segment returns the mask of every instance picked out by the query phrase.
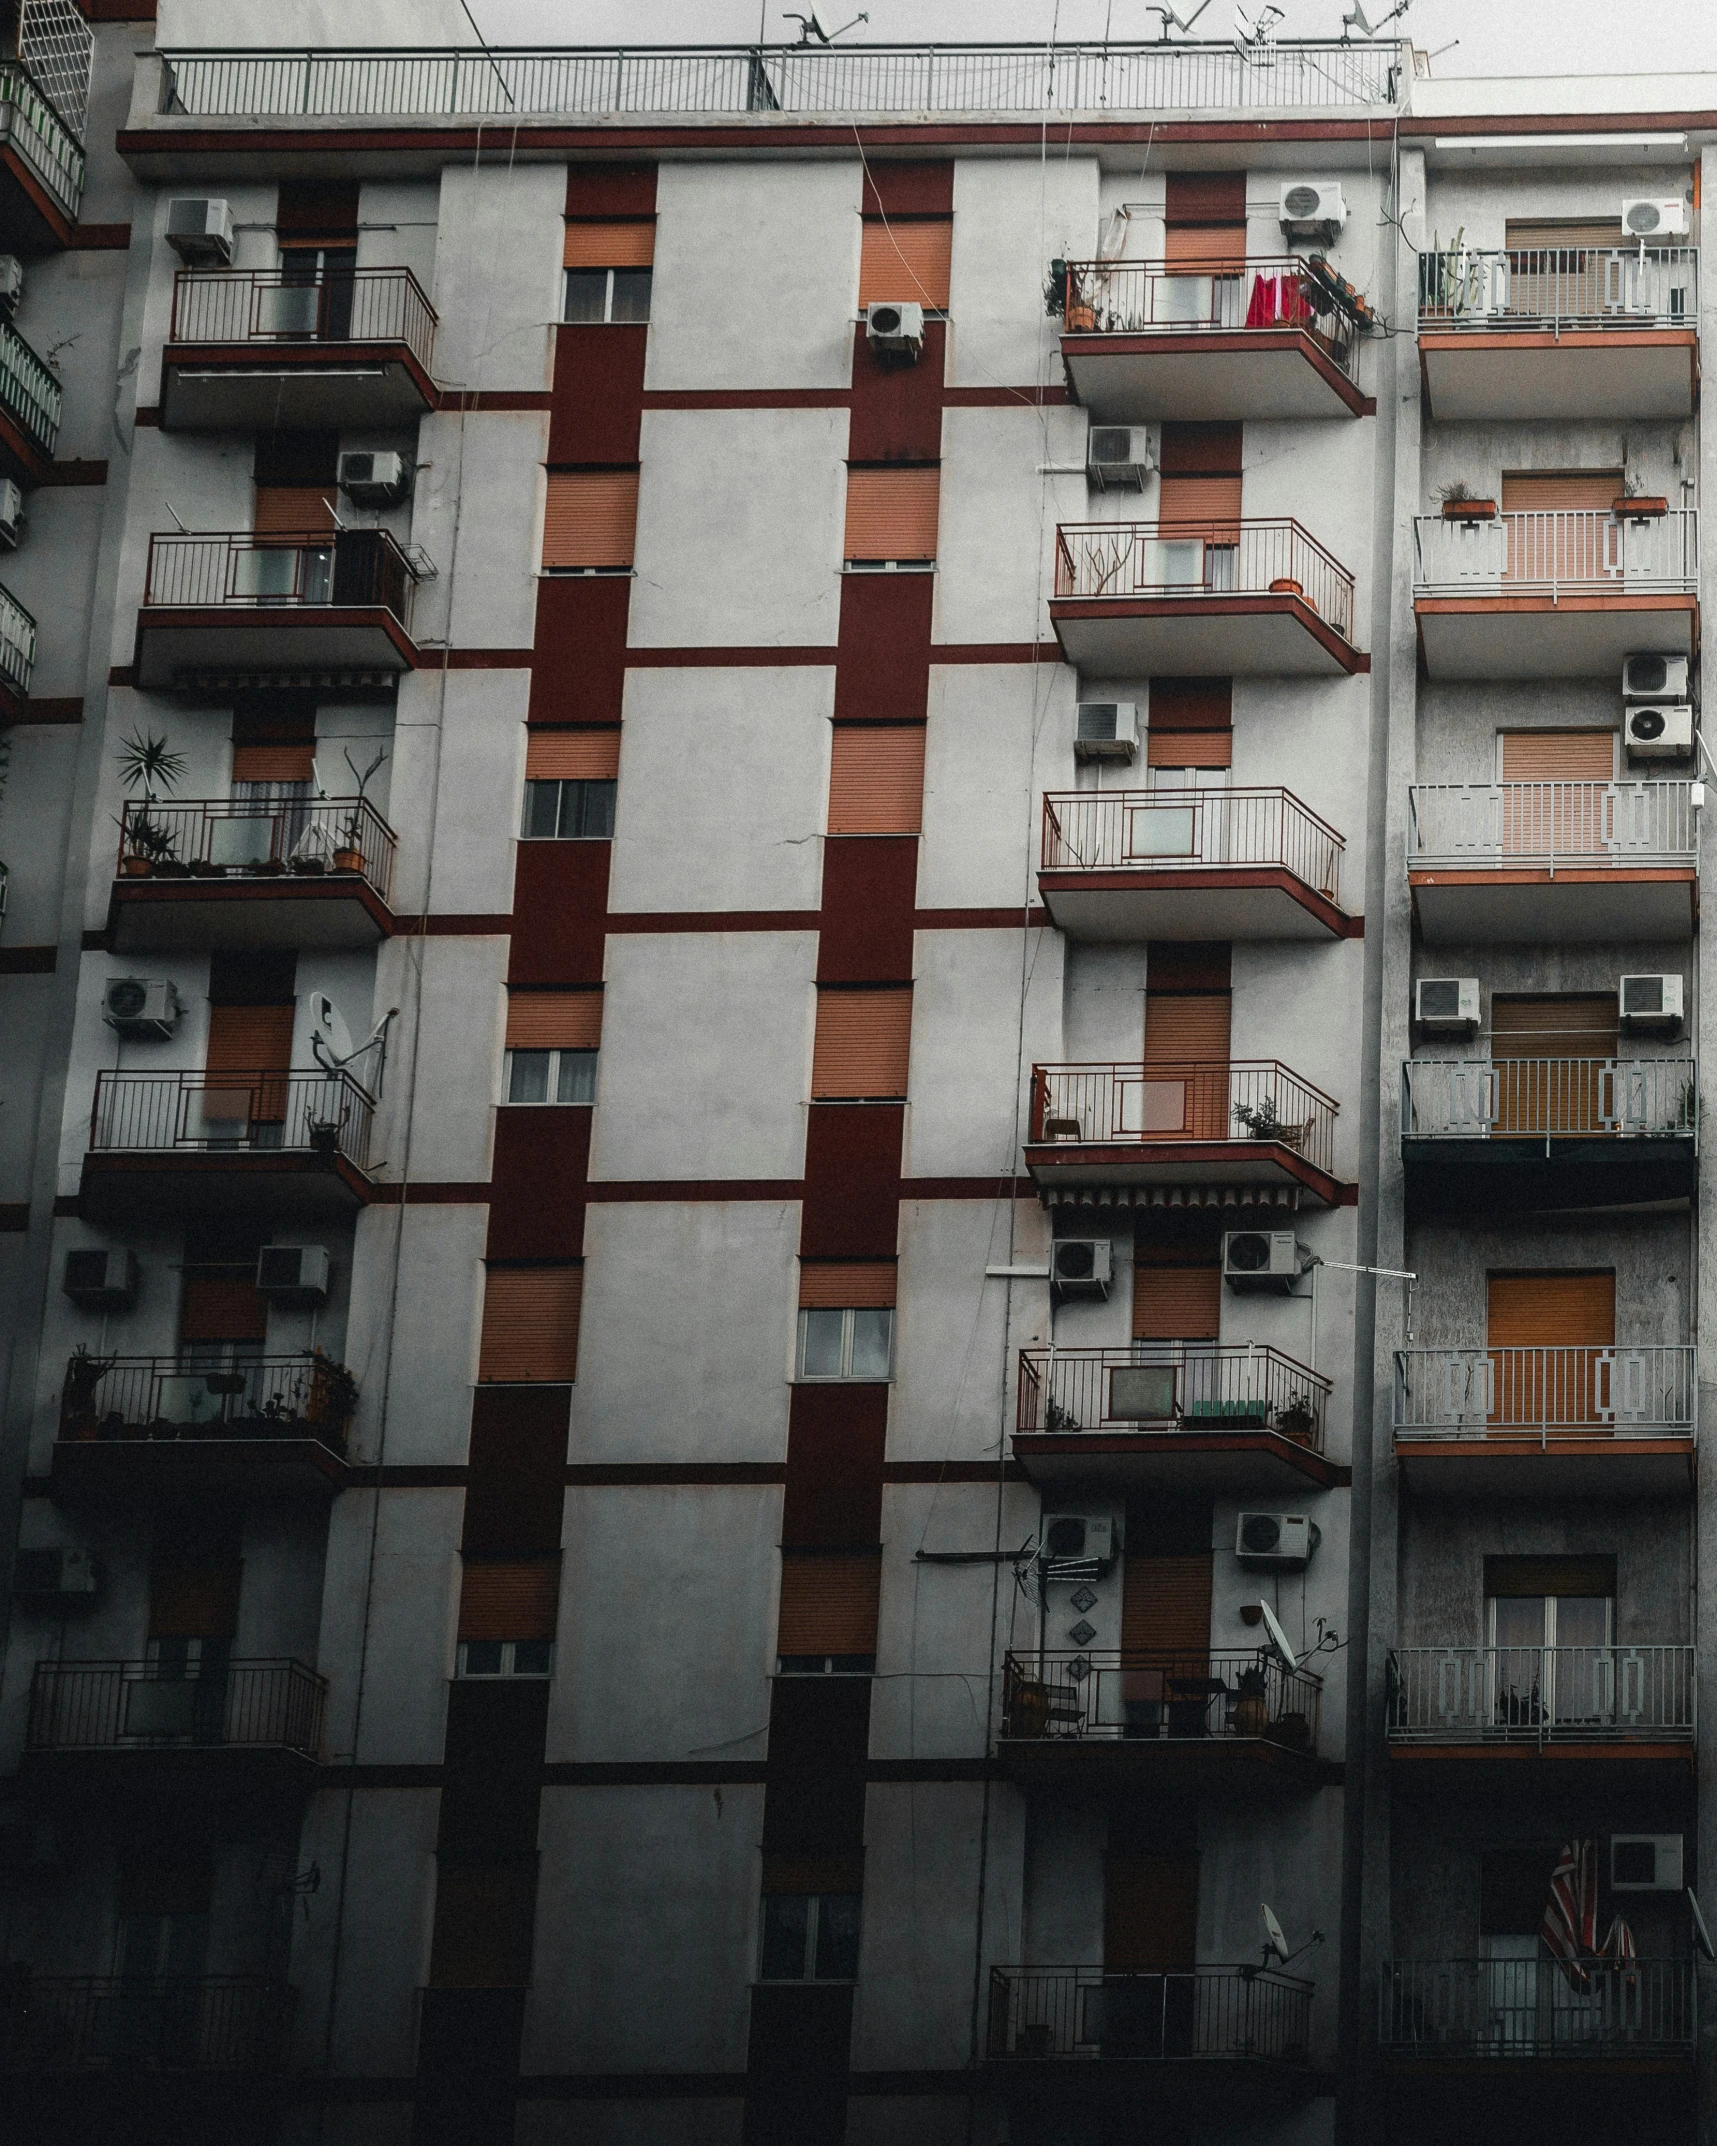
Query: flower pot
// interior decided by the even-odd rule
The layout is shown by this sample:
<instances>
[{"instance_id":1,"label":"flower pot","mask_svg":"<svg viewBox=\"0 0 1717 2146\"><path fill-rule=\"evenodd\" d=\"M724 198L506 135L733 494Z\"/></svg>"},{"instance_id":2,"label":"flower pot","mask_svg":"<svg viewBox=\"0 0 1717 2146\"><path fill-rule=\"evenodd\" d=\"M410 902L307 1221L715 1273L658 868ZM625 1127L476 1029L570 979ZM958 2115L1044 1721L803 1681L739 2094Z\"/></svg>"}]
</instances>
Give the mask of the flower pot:
<instances>
[{"instance_id":1,"label":"flower pot","mask_svg":"<svg viewBox=\"0 0 1717 2146\"><path fill-rule=\"evenodd\" d=\"M1474 523L1496 519L1497 507L1494 499L1477 500L1444 500L1441 509L1443 519L1453 522Z\"/></svg>"},{"instance_id":2,"label":"flower pot","mask_svg":"<svg viewBox=\"0 0 1717 2146\"><path fill-rule=\"evenodd\" d=\"M1269 592L1303 598L1304 593L1303 586L1297 579L1284 576L1272 580L1269 584Z\"/></svg>"},{"instance_id":3,"label":"flower pot","mask_svg":"<svg viewBox=\"0 0 1717 2146\"><path fill-rule=\"evenodd\" d=\"M1616 519L1642 524L1654 519L1664 518L1669 510L1668 498L1660 496L1619 497L1612 502L1612 512Z\"/></svg>"},{"instance_id":4,"label":"flower pot","mask_svg":"<svg viewBox=\"0 0 1717 2146\"><path fill-rule=\"evenodd\" d=\"M164 859L157 862L154 868L158 876L183 879L187 879L191 876L190 865L178 860Z\"/></svg>"},{"instance_id":5,"label":"flower pot","mask_svg":"<svg viewBox=\"0 0 1717 2146\"><path fill-rule=\"evenodd\" d=\"M326 859L319 857L302 857L292 860L291 868L294 873L303 876L324 876L327 869Z\"/></svg>"},{"instance_id":6,"label":"flower pot","mask_svg":"<svg viewBox=\"0 0 1717 2146\"><path fill-rule=\"evenodd\" d=\"M309 1128L309 1144L312 1151L319 1154L334 1155L338 1153L339 1125L333 1122L312 1122Z\"/></svg>"},{"instance_id":7,"label":"flower pot","mask_svg":"<svg viewBox=\"0 0 1717 2146\"><path fill-rule=\"evenodd\" d=\"M1277 1741L1292 1749L1305 1750L1310 1748L1311 1739L1309 1719L1303 1712L1284 1712L1270 1727L1268 1733Z\"/></svg>"},{"instance_id":8,"label":"flower pot","mask_svg":"<svg viewBox=\"0 0 1717 2146\"><path fill-rule=\"evenodd\" d=\"M363 856L361 850L353 847L341 847L334 850L332 862L334 871L342 873L360 873L363 868Z\"/></svg>"},{"instance_id":9,"label":"flower pot","mask_svg":"<svg viewBox=\"0 0 1717 2146\"><path fill-rule=\"evenodd\" d=\"M1096 327L1095 308L1087 304L1068 305L1066 312L1066 328L1068 333L1094 332Z\"/></svg>"},{"instance_id":10,"label":"flower pot","mask_svg":"<svg viewBox=\"0 0 1717 2146\"><path fill-rule=\"evenodd\" d=\"M1006 1732L1010 1737L1028 1739L1041 1737L1047 1728L1049 1705L1048 1687L1037 1681L1024 1681L1014 1686L1008 1711Z\"/></svg>"},{"instance_id":11,"label":"flower pot","mask_svg":"<svg viewBox=\"0 0 1717 2146\"><path fill-rule=\"evenodd\" d=\"M120 864L120 875L129 878L139 878L150 876L153 869L153 862L149 857L140 855L129 855L122 858Z\"/></svg>"},{"instance_id":12,"label":"flower pot","mask_svg":"<svg viewBox=\"0 0 1717 2146\"><path fill-rule=\"evenodd\" d=\"M1240 1698L1236 1706L1233 1720L1234 1734L1239 1737L1254 1738L1262 1737L1269 1727L1268 1701L1261 1695L1248 1695Z\"/></svg>"}]
</instances>

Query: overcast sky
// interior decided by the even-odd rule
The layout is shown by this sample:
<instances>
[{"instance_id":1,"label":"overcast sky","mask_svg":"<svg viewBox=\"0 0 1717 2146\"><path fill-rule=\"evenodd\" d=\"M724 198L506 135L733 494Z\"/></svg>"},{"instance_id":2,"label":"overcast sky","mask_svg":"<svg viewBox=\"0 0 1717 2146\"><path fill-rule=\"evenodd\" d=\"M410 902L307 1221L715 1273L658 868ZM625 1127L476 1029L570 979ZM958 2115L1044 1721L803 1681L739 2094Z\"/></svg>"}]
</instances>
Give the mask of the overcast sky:
<instances>
[{"instance_id":1,"label":"overcast sky","mask_svg":"<svg viewBox=\"0 0 1717 2146\"><path fill-rule=\"evenodd\" d=\"M1425 51L1458 42L1436 60L1436 75L1478 74L1648 72L1717 68L1717 12L1708 0L1412 0L1403 27ZM467 0L485 37L495 43L581 44L752 41L758 36L761 18L770 41L798 34L782 12L793 0L525 0ZM1061 37L1154 37L1158 20L1142 0L867 0L871 22L851 34L865 41L979 41L1047 38L1053 24ZM1334 35L1351 0L1278 0L1285 13L1282 35ZM1232 25L1234 0L1212 0L1194 35L1224 36ZM857 12L856 0L824 0L838 25ZM1391 0L1375 0L1367 8L1375 21ZM1179 0L1184 13L1195 1Z\"/></svg>"}]
</instances>

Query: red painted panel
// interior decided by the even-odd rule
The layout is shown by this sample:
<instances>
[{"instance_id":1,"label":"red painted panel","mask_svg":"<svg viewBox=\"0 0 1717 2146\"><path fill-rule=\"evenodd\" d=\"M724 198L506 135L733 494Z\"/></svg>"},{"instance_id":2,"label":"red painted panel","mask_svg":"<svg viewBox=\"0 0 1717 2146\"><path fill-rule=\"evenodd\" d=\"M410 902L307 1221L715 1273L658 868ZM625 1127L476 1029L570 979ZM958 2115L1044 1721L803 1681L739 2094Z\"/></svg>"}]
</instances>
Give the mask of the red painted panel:
<instances>
[{"instance_id":1,"label":"red painted panel","mask_svg":"<svg viewBox=\"0 0 1717 2146\"><path fill-rule=\"evenodd\" d=\"M530 841L517 844L509 984L572 984L601 982L610 844L602 841Z\"/></svg>"},{"instance_id":2,"label":"red painted panel","mask_svg":"<svg viewBox=\"0 0 1717 2146\"><path fill-rule=\"evenodd\" d=\"M838 720L921 719L926 714L934 582L930 573L858 574L843 576L834 714Z\"/></svg>"},{"instance_id":3,"label":"red painted panel","mask_svg":"<svg viewBox=\"0 0 1717 2146\"><path fill-rule=\"evenodd\" d=\"M913 939L918 837L830 836L825 841L818 982L907 982L913 977Z\"/></svg>"},{"instance_id":4,"label":"red painted panel","mask_svg":"<svg viewBox=\"0 0 1717 2146\"><path fill-rule=\"evenodd\" d=\"M474 1390L462 1549L494 1555L545 1553L560 1549L571 1390L565 1387L501 1386Z\"/></svg>"},{"instance_id":5,"label":"red painted panel","mask_svg":"<svg viewBox=\"0 0 1717 2146\"><path fill-rule=\"evenodd\" d=\"M926 324L924 350L916 362L906 363L874 350L862 325L856 326L852 376L853 384L848 454L854 463L934 462L940 459L946 323L936 320Z\"/></svg>"},{"instance_id":6,"label":"red painted panel","mask_svg":"<svg viewBox=\"0 0 1717 2146\"><path fill-rule=\"evenodd\" d=\"M589 1106L504 1108L497 1112L486 1257L492 1259L522 1260L582 1256L591 1115Z\"/></svg>"},{"instance_id":7,"label":"red painted panel","mask_svg":"<svg viewBox=\"0 0 1717 2146\"><path fill-rule=\"evenodd\" d=\"M889 1257L897 1254L903 1104L834 1104L809 1106L800 1252L805 1257Z\"/></svg>"},{"instance_id":8,"label":"red painted panel","mask_svg":"<svg viewBox=\"0 0 1717 2146\"><path fill-rule=\"evenodd\" d=\"M1242 472L1243 424L1239 422L1171 422L1162 427L1160 464L1163 475L1238 475Z\"/></svg>"},{"instance_id":9,"label":"red painted panel","mask_svg":"<svg viewBox=\"0 0 1717 2146\"><path fill-rule=\"evenodd\" d=\"M881 1493L889 1388L884 1385L797 1385L792 1389L782 1541L786 1547L869 1546L880 1539Z\"/></svg>"},{"instance_id":10,"label":"red painted panel","mask_svg":"<svg viewBox=\"0 0 1717 2146\"><path fill-rule=\"evenodd\" d=\"M870 1703L869 1678L778 1678L772 1683L768 1749L769 1777L764 1813L763 1846L767 1852L807 1855L832 1855L862 1850Z\"/></svg>"},{"instance_id":11,"label":"red painted panel","mask_svg":"<svg viewBox=\"0 0 1717 2146\"><path fill-rule=\"evenodd\" d=\"M657 167L652 164L570 166L568 171L565 214L569 217L647 217L656 214Z\"/></svg>"},{"instance_id":12,"label":"red painted panel","mask_svg":"<svg viewBox=\"0 0 1717 2146\"><path fill-rule=\"evenodd\" d=\"M898 163L867 160L863 184L862 214L869 215L927 215L950 214L953 210L953 161L943 160Z\"/></svg>"},{"instance_id":13,"label":"red painted panel","mask_svg":"<svg viewBox=\"0 0 1717 2146\"><path fill-rule=\"evenodd\" d=\"M529 714L531 722L619 722L621 715L631 583L629 575L592 577L547 577L539 580Z\"/></svg>"},{"instance_id":14,"label":"red painted panel","mask_svg":"<svg viewBox=\"0 0 1717 2146\"><path fill-rule=\"evenodd\" d=\"M640 418L648 327L642 324L562 324L556 329L553 397L548 454L550 464L635 465L639 459Z\"/></svg>"}]
</instances>

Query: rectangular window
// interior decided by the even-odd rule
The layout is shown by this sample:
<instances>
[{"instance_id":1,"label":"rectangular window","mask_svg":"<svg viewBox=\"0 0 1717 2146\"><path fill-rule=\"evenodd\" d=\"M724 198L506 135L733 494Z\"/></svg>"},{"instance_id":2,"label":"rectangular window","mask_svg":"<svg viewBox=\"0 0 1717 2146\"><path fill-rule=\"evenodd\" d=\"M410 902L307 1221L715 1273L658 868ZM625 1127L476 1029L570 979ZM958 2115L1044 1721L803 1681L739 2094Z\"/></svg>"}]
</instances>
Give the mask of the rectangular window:
<instances>
[{"instance_id":1,"label":"rectangular window","mask_svg":"<svg viewBox=\"0 0 1717 2146\"><path fill-rule=\"evenodd\" d=\"M490 1267L487 1271L477 1377L481 1383L570 1383L575 1379L583 1266L569 1265L542 1267Z\"/></svg>"},{"instance_id":2,"label":"rectangular window","mask_svg":"<svg viewBox=\"0 0 1717 2146\"><path fill-rule=\"evenodd\" d=\"M765 1981L853 1981L857 1977L862 1896L858 1894L811 1895L778 1893L763 1896L761 1979Z\"/></svg>"},{"instance_id":3,"label":"rectangular window","mask_svg":"<svg viewBox=\"0 0 1717 2146\"><path fill-rule=\"evenodd\" d=\"M507 1677L546 1677L552 1673L553 1642L548 1640L492 1641L463 1640L458 1643L456 1674L462 1678Z\"/></svg>"},{"instance_id":4,"label":"rectangular window","mask_svg":"<svg viewBox=\"0 0 1717 2146\"><path fill-rule=\"evenodd\" d=\"M594 1104L598 1052L594 1050L570 1049L520 1049L507 1052L504 1093L507 1104Z\"/></svg>"},{"instance_id":5,"label":"rectangular window","mask_svg":"<svg viewBox=\"0 0 1717 2146\"><path fill-rule=\"evenodd\" d=\"M548 471L542 564L546 571L603 573L630 570L633 561L639 480L637 469L608 469L589 471Z\"/></svg>"},{"instance_id":6,"label":"rectangular window","mask_svg":"<svg viewBox=\"0 0 1717 2146\"><path fill-rule=\"evenodd\" d=\"M655 227L653 219L641 218L628 220L569 221L564 229L563 266L568 270L649 269L653 262Z\"/></svg>"},{"instance_id":7,"label":"rectangular window","mask_svg":"<svg viewBox=\"0 0 1717 2146\"><path fill-rule=\"evenodd\" d=\"M834 726L827 830L831 834L916 834L921 829L926 729L924 724L840 724Z\"/></svg>"},{"instance_id":8,"label":"rectangular window","mask_svg":"<svg viewBox=\"0 0 1717 2146\"><path fill-rule=\"evenodd\" d=\"M509 996L505 1041L509 1049L598 1050L601 1038L603 994L600 988L577 990L514 990Z\"/></svg>"},{"instance_id":9,"label":"rectangular window","mask_svg":"<svg viewBox=\"0 0 1717 2146\"><path fill-rule=\"evenodd\" d=\"M872 568L934 565L939 511L939 466L919 467L849 467L843 557L849 566Z\"/></svg>"},{"instance_id":10,"label":"rectangular window","mask_svg":"<svg viewBox=\"0 0 1717 2146\"><path fill-rule=\"evenodd\" d=\"M798 1376L803 1381L886 1381L892 1378L894 1311L892 1305L837 1306L801 1306L799 1317Z\"/></svg>"},{"instance_id":11,"label":"rectangular window","mask_svg":"<svg viewBox=\"0 0 1717 2146\"><path fill-rule=\"evenodd\" d=\"M909 986L872 989L822 989L818 995L812 1076L812 1096L819 1099L895 1099L907 1094L913 990Z\"/></svg>"},{"instance_id":12,"label":"rectangular window","mask_svg":"<svg viewBox=\"0 0 1717 2146\"><path fill-rule=\"evenodd\" d=\"M563 320L572 324L645 324L649 321L652 273L648 267L568 269L565 274Z\"/></svg>"},{"instance_id":13,"label":"rectangular window","mask_svg":"<svg viewBox=\"0 0 1717 2146\"><path fill-rule=\"evenodd\" d=\"M877 1553L821 1553L784 1551L778 1624L777 1674L873 1674L877 1639L880 1561Z\"/></svg>"},{"instance_id":14,"label":"rectangular window","mask_svg":"<svg viewBox=\"0 0 1717 2146\"><path fill-rule=\"evenodd\" d=\"M950 300L952 218L904 219L865 218L862 229L861 258L858 305L861 311L875 302L915 302L932 311L946 311Z\"/></svg>"},{"instance_id":15,"label":"rectangular window","mask_svg":"<svg viewBox=\"0 0 1717 2146\"><path fill-rule=\"evenodd\" d=\"M613 780L527 780L521 834L523 839L612 839L617 785Z\"/></svg>"}]
</instances>

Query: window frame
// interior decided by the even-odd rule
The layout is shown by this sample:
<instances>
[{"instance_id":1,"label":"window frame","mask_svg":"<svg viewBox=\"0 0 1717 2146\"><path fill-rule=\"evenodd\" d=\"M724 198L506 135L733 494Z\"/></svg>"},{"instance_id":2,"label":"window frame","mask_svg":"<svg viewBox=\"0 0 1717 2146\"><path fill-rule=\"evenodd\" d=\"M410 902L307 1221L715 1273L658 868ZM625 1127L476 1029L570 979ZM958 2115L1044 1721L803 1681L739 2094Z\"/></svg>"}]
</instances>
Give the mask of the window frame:
<instances>
[{"instance_id":1,"label":"window frame","mask_svg":"<svg viewBox=\"0 0 1717 2146\"><path fill-rule=\"evenodd\" d=\"M815 1984L826 1986L849 1986L856 1983L862 1950L862 1892L830 1893L767 1892L762 1895L758 1930L757 1981L773 1987ZM765 1973L771 1902L791 1900L808 1903L801 1973L793 1975L773 1975ZM845 1901L859 1903L851 1974L818 1974L824 1902Z\"/></svg>"},{"instance_id":2,"label":"window frame","mask_svg":"<svg viewBox=\"0 0 1717 2146\"><path fill-rule=\"evenodd\" d=\"M592 1108L596 1100L597 1064L601 1050L584 1046L510 1046L505 1049L500 1107L509 1109L558 1108ZM536 1100L515 1097L511 1092L514 1060L520 1055L545 1056L550 1060L546 1095ZM590 1095L563 1099L558 1092L563 1060L568 1058L585 1059L590 1062Z\"/></svg>"},{"instance_id":3,"label":"window frame","mask_svg":"<svg viewBox=\"0 0 1717 2146\"><path fill-rule=\"evenodd\" d=\"M649 265L563 267L562 313L560 325L608 325L649 326L651 316L650 309L653 299L653 263ZM597 319L576 318L567 310L571 294L571 279L576 276L591 277L602 274L606 279L601 317ZM620 275L646 278L647 283L644 316L616 319L614 314L615 278Z\"/></svg>"},{"instance_id":4,"label":"window frame","mask_svg":"<svg viewBox=\"0 0 1717 2146\"><path fill-rule=\"evenodd\" d=\"M544 1681L552 1678L554 1666L554 1640L475 1641L459 1639L456 1650L455 1679L459 1681ZM503 1665L497 1670L472 1670L467 1667L467 1652L472 1645L501 1647ZM547 1649L547 1663L543 1669L520 1669L516 1667L516 1650L521 1646L539 1646Z\"/></svg>"},{"instance_id":5,"label":"window frame","mask_svg":"<svg viewBox=\"0 0 1717 2146\"><path fill-rule=\"evenodd\" d=\"M794 1383L821 1384L847 1383L891 1384L895 1378L896 1306L822 1306L800 1305L798 1313L796 1336ZM887 1370L880 1374L853 1372L852 1365L857 1318L860 1313L885 1314L888 1322ZM809 1322L812 1316L837 1313L842 1320L840 1357L841 1369L834 1373L808 1372L805 1368Z\"/></svg>"},{"instance_id":6,"label":"window frame","mask_svg":"<svg viewBox=\"0 0 1717 2146\"><path fill-rule=\"evenodd\" d=\"M526 777L522 796L519 841L613 841L617 805L617 777L554 777ZM582 792L605 788L609 792L608 827L605 833L566 833L561 831L566 802L564 794L568 787L575 787ZM551 834L531 832L533 792L556 788L555 832ZM587 800L581 796L579 817L583 818Z\"/></svg>"}]
</instances>

